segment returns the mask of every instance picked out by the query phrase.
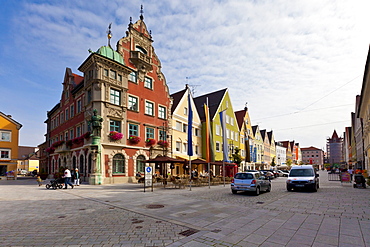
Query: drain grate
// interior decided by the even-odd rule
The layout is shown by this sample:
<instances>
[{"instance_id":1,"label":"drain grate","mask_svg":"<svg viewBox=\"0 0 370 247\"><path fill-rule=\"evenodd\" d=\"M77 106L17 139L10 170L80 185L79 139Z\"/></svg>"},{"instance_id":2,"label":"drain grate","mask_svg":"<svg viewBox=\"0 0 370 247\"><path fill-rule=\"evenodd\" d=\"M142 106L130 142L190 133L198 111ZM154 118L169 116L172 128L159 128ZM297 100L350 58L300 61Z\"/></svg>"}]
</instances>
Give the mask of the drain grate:
<instances>
[{"instance_id":1,"label":"drain grate","mask_svg":"<svg viewBox=\"0 0 370 247\"><path fill-rule=\"evenodd\" d=\"M256 204L264 204L264 202L256 202Z\"/></svg>"},{"instance_id":2,"label":"drain grate","mask_svg":"<svg viewBox=\"0 0 370 247\"><path fill-rule=\"evenodd\" d=\"M147 205L146 208L151 209L163 208L164 206L165 205L155 204L149 204L151 205Z\"/></svg>"},{"instance_id":3,"label":"drain grate","mask_svg":"<svg viewBox=\"0 0 370 247\"><path fill-rule=\"evenodd\" d=\"M141 226L138 226L134 228L138 229L141 229L143 227Z\"/></svg>"},{"instance_id":4,"label":"drain grate","mask_svg":"<svg viewBox=\"0 0 370 247\"><path fill-rule=\"evenodd\" d=\"M82 209L78 209L82 211L83 210L87 210L83 208L80 208Z\"/></svg>"},{"instance_id":5,"label":"drain grate","mask_svg":"<svg viewBox=\"0 0 370 247\"><path fill-rule=\"evenodd\" d=\"M181 235L186 236L186 237L196 233L200 231L199 230L193 229L189 229L187 230L186 230L182 232L178 233Z\"/></svg>"},{"instance_id":6,"label":"drain grate","mask_svg":"<svg viewBox=\"0 0 370 247\"><path fill-rule=\"evenodd\" d=\"M58 218L65 218L67 216L58 216Z\"/></svg>"}]
</instances>

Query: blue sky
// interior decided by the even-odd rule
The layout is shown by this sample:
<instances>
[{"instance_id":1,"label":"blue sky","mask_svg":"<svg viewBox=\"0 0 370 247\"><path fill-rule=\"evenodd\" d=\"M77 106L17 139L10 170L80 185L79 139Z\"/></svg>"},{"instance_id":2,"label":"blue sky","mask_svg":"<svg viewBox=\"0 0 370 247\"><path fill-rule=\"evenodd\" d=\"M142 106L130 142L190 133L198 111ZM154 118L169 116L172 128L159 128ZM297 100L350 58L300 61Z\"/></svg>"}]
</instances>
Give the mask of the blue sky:
<instances>
[{"instance_id":1,"label":"blue sky","mask_svg":"<svg viewBox=\"0 0 370 247\"><path fill-rule=\"evenodd\" d=\"M180 90L188 83L193 86L195 96L228 87L234 110L242 110L247 101L253 126L258 124L261 129L273 130L276 140L296 140L302 147L313 146L323 149L327 137L336 129L341 136L345 126L350 126L350 113L355 110L355 96L361 92L362 79L370 40L369 24L370 16L367 12L370 6L370 1L340 0L336 1L320 0L301 1L271 0L260 1L234 0L227 1L195 0L184 1L178 0L149 1L126 0L114 1L86 0L74 1L20 1L2 1L0 20L0 48L0 111L11 116L22 125L19 145L36 146L44 141L46 112L59 102L66 67L71 68L74 73L81 74L76 68L89 56L88 49L96 50L107 43L106 32L108 26L112 21L113 45L124 35L131 16L136 21L140 14L140 5L144 4L144 20L151 31L154 41L153 45L161 63L171 94Z\"/></svg>"}]
</instances>

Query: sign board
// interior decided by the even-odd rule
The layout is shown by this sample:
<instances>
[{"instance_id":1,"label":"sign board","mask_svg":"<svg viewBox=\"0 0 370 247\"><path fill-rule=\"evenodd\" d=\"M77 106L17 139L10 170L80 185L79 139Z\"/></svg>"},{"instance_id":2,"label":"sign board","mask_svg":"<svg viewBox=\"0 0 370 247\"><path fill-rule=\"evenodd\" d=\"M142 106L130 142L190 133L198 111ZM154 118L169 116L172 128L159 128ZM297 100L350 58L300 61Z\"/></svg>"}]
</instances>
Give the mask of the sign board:
<instances>
[{"instance_id":1,"label":"sign board","mask_svg":"<svg viewBox=\"0 0 370 247\"><path fill-rule=\"evenodd\" d=\"M341 182L350 182L351 181L351 177L349 173L347 172L343 172L341 175Z\"/></svg>"},{"instance_id":2,"label":"sign board","mask_svg":"<svg viewBox=\"0 0 370 247\"><path fill-rule=\"evenodd\" d=\"M152 184L153 178L153 168L151 166L147 166L146 168L145 166L145 173L144 177L145 175L144 188L144 193L145 191L145 187L152 187L153 183Z\"/></svg>"}]
</instances>

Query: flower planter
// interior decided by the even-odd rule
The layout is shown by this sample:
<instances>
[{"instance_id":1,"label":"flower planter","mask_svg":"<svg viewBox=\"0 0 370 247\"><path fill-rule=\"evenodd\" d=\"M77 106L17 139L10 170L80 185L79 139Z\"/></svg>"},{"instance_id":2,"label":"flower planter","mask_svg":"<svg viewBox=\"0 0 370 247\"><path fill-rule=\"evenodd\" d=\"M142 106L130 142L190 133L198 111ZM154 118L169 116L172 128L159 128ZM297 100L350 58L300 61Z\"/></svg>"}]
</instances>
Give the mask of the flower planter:
<instances>
[{"instance_id":1,"label":"flower planter","mask_svg":"<svg viewBox=\"0 0 370 247\"><path fill-rule=\"evenodd\" d=\"M128 139L131 144L138 144L140 142L141 138L137 136L130 136L129 139Z\"/></svg>"}]
</instances>

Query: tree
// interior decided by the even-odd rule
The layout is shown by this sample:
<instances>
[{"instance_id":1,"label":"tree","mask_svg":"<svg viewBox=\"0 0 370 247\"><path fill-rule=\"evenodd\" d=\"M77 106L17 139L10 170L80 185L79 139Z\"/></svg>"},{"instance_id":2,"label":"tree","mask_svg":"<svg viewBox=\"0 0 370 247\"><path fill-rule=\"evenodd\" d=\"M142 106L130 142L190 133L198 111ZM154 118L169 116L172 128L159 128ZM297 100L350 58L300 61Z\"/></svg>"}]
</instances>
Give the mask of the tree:
<instances>
[{"instance_id":1,"label":"tree","mask_svg":"<svg viewBox=\"0 0 370 247\"><path fill-rule=\"evenodd\" d=\"M240 151L241 150L237 147L235 147L235 150L233 154L232 155L233 162L237 164L238 166L239 167L242 160L242 159L239 153Z\"/></svg>"},{"instance_id":2,"label":"tree","mask_svg":"<svg viewBox=\"0 0 370 247\"><path fill-rule=\"evenodd\" d=\"M286 164L289 168L290 168L292 164L292 160L291 159L287 159Z\"/></svg>"},{"instance_id":3,"label":"tree","mask_svg":"<svg viewBox=\"0 0 370 247\"><path fill-rule=\"evenodd\" d=\"M276 166L275 160L276 156L274 156L271 162L271 166L274 167Z\"/></svg>"}]
</instances>

